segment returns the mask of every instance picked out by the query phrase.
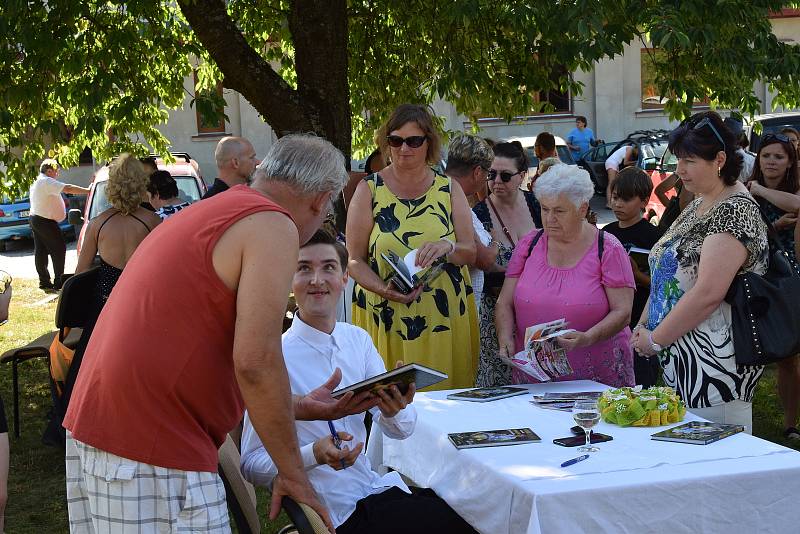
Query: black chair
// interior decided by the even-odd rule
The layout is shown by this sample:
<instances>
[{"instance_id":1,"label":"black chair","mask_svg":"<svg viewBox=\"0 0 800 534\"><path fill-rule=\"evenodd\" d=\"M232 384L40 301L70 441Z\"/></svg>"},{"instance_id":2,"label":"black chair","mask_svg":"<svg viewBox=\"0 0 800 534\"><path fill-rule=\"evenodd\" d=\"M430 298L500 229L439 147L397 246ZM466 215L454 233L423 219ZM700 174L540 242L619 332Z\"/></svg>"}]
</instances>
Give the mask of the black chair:
<instances>
[{"instance_id":1,"label":"black chair","mask_svg":"<svg viewBox=\"0 0 800 534\"><path fill-rule=\"evenodd\" d=\"M6 351L0 358L0 363L12 363L12 384L14 435L19 438L20 432L18 368L20 363L37 358L50 358L50 347L56 335L61 336L62 342L69 348L74 349L80 339L83 327L88 316L92 292L96 283L98 272L96 268L80 274L71 276L65 281L61 291L55 317L55 324L58 329L44 334L24 346Z\"/></svg>"}]
</instances>

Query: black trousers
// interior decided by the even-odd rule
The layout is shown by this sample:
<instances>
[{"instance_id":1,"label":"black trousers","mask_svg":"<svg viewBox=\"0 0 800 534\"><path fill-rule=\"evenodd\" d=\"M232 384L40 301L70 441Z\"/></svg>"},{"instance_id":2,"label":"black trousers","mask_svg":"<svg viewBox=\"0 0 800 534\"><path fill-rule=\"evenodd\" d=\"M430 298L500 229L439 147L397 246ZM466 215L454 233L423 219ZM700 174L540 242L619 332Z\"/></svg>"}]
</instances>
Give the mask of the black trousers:
<instances>
[{"instance_id":1,"label":"black trousers","mask_svg":"<svg viewBox=\"0 0 800 534\"><path fill-rule=\"evenodd\" d=\"M33 233L35 264L41 288L53 285L57 288L61 287L65 261L66 245L60 227L56 221L35 215L31 215L29 221ZM48 255L52 258L54 277L52 284L48 270Z\"/></svg>"},{"instance_id":2,"label":"black trousers","mask_svg":"<svg viewBox=\"0 0 800 534\"><path fill-rule=\"evenodd\" d=\"M408 494L396 487L381 493L372 495L358 501L356 508L346 521L336 529L337 534L407 534L411 532L419 534L477 534L475 530L467 523L443 500L430 489L412 488L412 494Z\"/></svg>"}]
</instances>

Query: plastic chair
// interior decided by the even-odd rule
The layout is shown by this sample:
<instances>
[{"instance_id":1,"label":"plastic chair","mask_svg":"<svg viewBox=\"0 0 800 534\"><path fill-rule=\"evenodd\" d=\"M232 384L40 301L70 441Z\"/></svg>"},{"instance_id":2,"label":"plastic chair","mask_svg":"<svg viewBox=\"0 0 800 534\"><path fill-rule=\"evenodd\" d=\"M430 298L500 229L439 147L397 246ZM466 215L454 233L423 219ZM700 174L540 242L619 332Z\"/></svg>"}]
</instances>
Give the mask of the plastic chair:
<instances>
[{"instance_id":1,"label":"plastic chair","mask_svg":"<svg viewBox=\"0 0 800 534\"><path fill-rule=\"evenodd\" d=\"M12 363L12 385L13 407L14 433L15 437L20 437L19 392L18 368L20 363L36 358L50 358L50 346L55 336L61 333L64 337L63 343L68 347L74 349L80 339L82 332L81 328L85 323L88 313L88 303L97 278L98 270L95 268L80 274L71 276L65 282L60 295L56 313L55 321L58 331L52 331L44 334L24 346L6 351L0 358L0 363Z\"/></svg>"}]
</instances>

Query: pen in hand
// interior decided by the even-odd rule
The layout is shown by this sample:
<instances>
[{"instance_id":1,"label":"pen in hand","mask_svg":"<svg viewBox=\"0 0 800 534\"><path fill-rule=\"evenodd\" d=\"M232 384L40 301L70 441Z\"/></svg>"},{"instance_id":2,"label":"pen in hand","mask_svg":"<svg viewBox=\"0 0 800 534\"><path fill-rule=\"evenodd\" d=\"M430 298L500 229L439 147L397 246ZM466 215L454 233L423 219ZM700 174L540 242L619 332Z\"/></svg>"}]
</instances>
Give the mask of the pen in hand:
<instances>
[{"instance_id":1,"label":"pen in hand","mask_svg":"<svg viewBox=\"0 0 800 534\"><path fill-rule=\"evenodd\" d=\"M341 440L338 436L338 434L332 421L329 420L328 423L329 429L332 436L335 447L339 450L341 450ZM340 459L340 462L343 470L347 468L347 466L345 462L344 459Z\"/></svg>"},{"instance_id":2,"label":"pen in hand","mask_svg":"<svg viewBox=\"0 0 800 534\"><path fill-rule=\"evenodd\" d=\"M568 460L564 462L559 466L561 467L567 467L589 458L589 454L585 454L576 458Z\"/></svg>"}]
</instances>

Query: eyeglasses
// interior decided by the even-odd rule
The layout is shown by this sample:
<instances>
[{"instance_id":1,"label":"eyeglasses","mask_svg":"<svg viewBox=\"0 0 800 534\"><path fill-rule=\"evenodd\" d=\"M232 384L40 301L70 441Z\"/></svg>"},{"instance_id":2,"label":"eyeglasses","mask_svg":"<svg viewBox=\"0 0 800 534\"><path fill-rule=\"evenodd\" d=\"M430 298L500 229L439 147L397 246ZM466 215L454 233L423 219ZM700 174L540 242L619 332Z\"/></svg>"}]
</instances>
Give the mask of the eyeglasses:
<instances>
[{"instance_id":1,"label":"eyeglasses","mask_svg":"<svg viewBox=\"0 0 800 534\"><path fill-rule=\"evenodd\" d=\"M792 141L787 135L781 134L770 133L765 135L761 139L761 146L772 142L773 141L777 141L785 143L792 143Z\"/></svg>"},{"instance_id":2,"label":"eyeglasses","mask_svg":"<svg viewBox=\"0 0 800 534\"><path fill-rule=\"evenodd\" d=\"M708 127L722 146L724 151L726 151L726 145L722 137L719 132L714 125L712 121L707 116L698 121L697 123L695 118L694 120L690 119L687 124L691 130L698 130L705 127Z\"/></svg>"},{"instance_id":3,"label":"eyeglasses","mask_svg":"<svg viewBox=\"0 0 800 534\"><path fill-rule=\"evenodd\" d=\"M501 181L505 183L510 182L511 178L521 173L523 171L518 171L514 173L507 171L498 172L497 170L493 169L488 171L487 181L495 181L498 176L500 177Z\"/></svg>"},{"instance_id":4,"label":"eyeglasses","mask_svg":"<svg viewBox=\"0 0 800 534\"><path fill-rule=\"evenodd\" d=\"M411 136L404 138L400 136L396 135L388 135L386 139L389 145L394 148L400 148L404 142L409 148L419 148L427 140L427 136L424 135L420 136Z\"/></svg>"}]
</instances>

